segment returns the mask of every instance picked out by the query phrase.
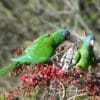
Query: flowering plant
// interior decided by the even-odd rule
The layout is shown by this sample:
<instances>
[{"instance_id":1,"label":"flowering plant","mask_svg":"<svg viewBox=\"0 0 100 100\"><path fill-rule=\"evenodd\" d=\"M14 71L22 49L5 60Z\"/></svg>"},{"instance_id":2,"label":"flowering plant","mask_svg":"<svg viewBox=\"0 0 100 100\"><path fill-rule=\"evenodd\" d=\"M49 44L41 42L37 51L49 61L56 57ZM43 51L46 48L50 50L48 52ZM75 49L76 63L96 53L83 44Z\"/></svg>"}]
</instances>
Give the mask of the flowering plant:
<instances>
[{"instance_id":1,"label":"flowering plant","mask_svg":"<svg viewBox=\"0 0 100 100\"><path fill-rule=\"evenodd\" d=\"M82 100L82 98L88 98L91 100L99 100L100 92L100 80L99 82L100 77L98 77L95 70L94 73L84 72L79 69L75 68L73 68L69 69L66 73L65 71L64 73L63 66L54 65L52 62L48 62L46 63L42 63L34 64L36 65L29 63L31 64L23 64L16 68L11 72L11 76L17 76L24 72L25 73L21 75L19 81L20 81L20 85L17 87L16 88L7 90L4 94L0 96L0 97L4 99L11 100L22 97L29 97L33 99L33 98L38 99L43 98L40 100L46 100L50 99L55 100L58 98L61 100L65 99L72 100L70 99L75 99ZM18 49L16 52L16 54L20 55L22 53L23 49Z\"/></svg>"}]
</instances>

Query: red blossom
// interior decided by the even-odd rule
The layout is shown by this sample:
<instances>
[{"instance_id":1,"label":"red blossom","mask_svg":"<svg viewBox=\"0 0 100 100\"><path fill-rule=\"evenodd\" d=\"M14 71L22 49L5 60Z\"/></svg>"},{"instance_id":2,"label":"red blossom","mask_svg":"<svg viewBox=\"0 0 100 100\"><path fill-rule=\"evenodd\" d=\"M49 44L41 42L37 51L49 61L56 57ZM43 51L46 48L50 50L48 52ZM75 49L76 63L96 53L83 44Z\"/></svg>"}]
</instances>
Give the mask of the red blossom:
<instances>
[{"instance_id":1,"label":"red blossom","mask_svg":"<svg viewBox=\"0 0 100 100\"><path fill-rule=\"evenodd\" d=\"M88 96L94 96L94 94L95 93L92 92L88 93Z\"/></svg>"},{"instance_id":2,"label":"red blossom","mask_svg":"<svg viewBox=\"0 0 100 100\"><path fill-rule=\"evenodd\" d=\"M24 81L29 78L29 75L27 74L23 74L20 79L22 81Z\"/></svg>"},{"instance_id":3,"label":"red blossom","mask_svg":"<svg viewBox=\"0 0 100 100\"><path fill-rule=\"evenodd\" d=\"M81 92L85 93L86 91L89 96L93 96L96 92L94 91L99 90L99 88L98 81L94 80L94 77L91 75L86 75L81 73L80 70L78 70L74 68L72 69L74 70L69 70L71 71L66 73L64 72L63 71L61 66L53 66L53 65L49 63L48 65L48 63L46 64L40 63L42 64L36 64L34 68L33 68L29 74L26 74L28 73L22 75L20 78L20 79L22 82L22 86L24 86L30 89L38 85L39 86L44 86L45 89L45 87L47 88L50 84L52 80L55 80L56 82L61 81L66 85L67 83L67 87L69 85L79 86L78 85L82 83L82 79L83 81L83 83L85 87L80 87L82 88L81 91ZM22 67L20 68L23 68L23 70L25 65L21 65ZM80 75L84 75L84 79L83 76L81 78ZM85 82L84 80L85 78Z\"/></svg>"},{"instance_id":4,"label":"red blossom","mask_svg":"<svg viewBox=\"0 0 100 100\"><path fill-rule=\"evenodd\" d=\"M55 67L50 64L51 65L47 64L36 64L35 67L30 74L29 76L29 74L25 74L21 76L21 81L24 82L23 84L34 86L41 84L42 86L44 84L49 85L50 81L53 79L59 80L64 78L64 74L60 66Z\"/></svg>"},{"instance_id":5,"label":"red blossom","mask_svg":"<svg viewBox=\"0 0 100 100\"><path fill-rule=\"evenodd\" d=\"M99 88L95 85L92 85L90 88L91 93L92 92L96 90L97 89Z\"/></svg>"},{"instance_id":6,"label":"red blossom","mask_svg":"<svg viewBox=\"0 0 100 100\"><path fill-rule=\"evenodd\" d=\"M90 76L88 76L86 80L86 82L91 84L93 81L92 77Z\"/></svg>"},{"instance_id":7,"label":"red blossom","mask_svg":"<svg viewBox=\"0 0 100 100\"><path fill-rule=\"evenodd\" d=\"M83 88L82 88L81 92L84 92L82 93L86 92L86 87L85 87Z\"/></svg>"}]
</instances>

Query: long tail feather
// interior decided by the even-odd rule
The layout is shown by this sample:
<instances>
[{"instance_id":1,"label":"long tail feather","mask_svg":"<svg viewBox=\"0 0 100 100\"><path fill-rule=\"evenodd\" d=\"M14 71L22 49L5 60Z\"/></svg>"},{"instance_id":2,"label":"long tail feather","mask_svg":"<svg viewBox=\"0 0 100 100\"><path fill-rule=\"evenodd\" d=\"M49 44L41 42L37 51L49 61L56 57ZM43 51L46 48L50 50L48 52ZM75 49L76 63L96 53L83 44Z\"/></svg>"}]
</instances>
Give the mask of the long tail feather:
<instances>
[{"instance_id":1,"label":"long tail feather","mask_svg":"<svg viewBox=\"0 0 100 100\"><path fill-rule=\"evenodd\" d=\"M0 70L0 76L2 76L6 74L18 66L20 63L16 62L12 62L12 63L8 65L1 69Z\"/></svg>"},{"instance_id":2,"label":"long tail feather","mask_svg":"<svg viewBox=\"0 0 100 100\"><path fill-rule=\"evenodd\" d=\"M31 61L33 58L29 55L22 55L16 58L11 59L11 61L16 62L20 62L24 63L27 62L31 62Z\"/></svg>"}]
</instances>

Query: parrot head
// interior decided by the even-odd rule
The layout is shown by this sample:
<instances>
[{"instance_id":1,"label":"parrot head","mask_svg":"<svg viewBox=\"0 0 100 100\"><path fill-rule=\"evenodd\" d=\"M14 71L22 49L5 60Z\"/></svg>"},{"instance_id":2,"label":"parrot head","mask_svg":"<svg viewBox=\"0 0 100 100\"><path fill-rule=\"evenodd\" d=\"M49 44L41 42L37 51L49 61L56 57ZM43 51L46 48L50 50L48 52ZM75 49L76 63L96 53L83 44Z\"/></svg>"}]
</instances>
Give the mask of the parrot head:
<instances>
[{"instance_id":1,"label":"parrot head","mask_svg":"<svg viewBox=\"0 0 100 100\"><path fill-rule=\"evenodd\" d=\"M64 30L60 30L63 35L65 40L70 38L70 32L66 29L62 29Z\"/></svg>"},{"instance_id":2,"label":"parrot head","mask_svg":"<svg viewBox=\"0 0 100 100\"><path fill-rule=\"evenodd\" d=\"M87 36L86 37L83 42L83 44L88 45L86 46L94 47L95 43L95 36L92 34Z\"/></svg>"},{"instance_id":3,"label":"parrot head","mask_svg":"<svg viewBox=\"0 0 100 100\"><path fill-rule=\"evenodd\" d=\"M63 41L70 38L70 31L69 31L66 29L62 29L58 31L53 34L53 37L56 45L57 44L64 42Z\"/></svg>"}]
</instances>

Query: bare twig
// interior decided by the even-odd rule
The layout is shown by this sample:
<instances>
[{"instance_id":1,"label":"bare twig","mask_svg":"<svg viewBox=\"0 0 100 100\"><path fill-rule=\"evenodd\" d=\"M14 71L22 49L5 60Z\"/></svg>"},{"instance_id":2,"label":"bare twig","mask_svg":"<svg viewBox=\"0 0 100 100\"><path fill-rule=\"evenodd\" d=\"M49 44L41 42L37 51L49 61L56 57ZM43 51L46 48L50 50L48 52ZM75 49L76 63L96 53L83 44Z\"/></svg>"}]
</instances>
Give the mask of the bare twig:
<instances>
[{"instance_id":1,"label":"bare twig","mask_svg":"<svg viewBox=\"0 0 100 100\"><path fill-rule=\"evenodd\" d=\"M73 96L69 98L67 99L69 100L75 100L76 97L82 96L86 96L86 94L78 94Z\"/></svg>"},{"instance_id":2,"label":"bare twig","mask_svg":"<svg viewBox=\"0 0 100 100\"><path fill-rule=\"evenodd\" d=\"M63 91L62 100L65 98L66 91L65 88L64 84L60 81L58 81L59 83L62 87Z\"/></svg>"}]
</instances>

